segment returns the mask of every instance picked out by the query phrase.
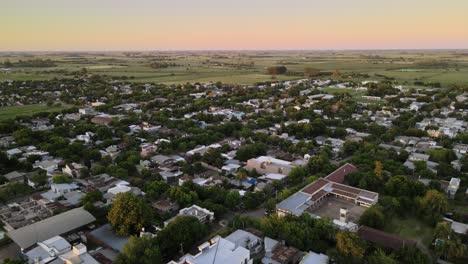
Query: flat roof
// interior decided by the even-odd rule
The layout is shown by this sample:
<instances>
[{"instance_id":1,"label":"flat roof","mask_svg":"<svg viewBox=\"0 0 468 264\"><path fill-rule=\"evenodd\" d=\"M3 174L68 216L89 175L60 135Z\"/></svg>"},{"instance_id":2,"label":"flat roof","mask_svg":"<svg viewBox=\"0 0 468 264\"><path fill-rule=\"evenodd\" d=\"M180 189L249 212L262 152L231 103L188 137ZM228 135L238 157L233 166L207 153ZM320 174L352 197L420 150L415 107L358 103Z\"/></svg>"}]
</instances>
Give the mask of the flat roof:
<instances>
[{"instance_id":1,"label":"flat roof","mask_svg":"<svg viewBox=\"0 0 468 264\"><path fill-rule=\"evenodd\" d=\"M94 216L87 211L82 206L65 212L40 221L30 225L8 232L8 236L19 246L23 249L29 248L30 247L37 243L68 232L88 224L96 220Z\"/></svg>"},{"instance_id":2,"label":"flat roof","mask_svg":"<svg viewBox=\"0 0 468 264\"><path fill-rule=\"evenodd\" d=\"M280 202L277 206L278 209L280 209L288 211L297 216L301 215L306 208L303 209L299 207L309 200L311 196L301 192L296 192L296 193L290 196L284 200Z\"/></svg>"}]
</instances>

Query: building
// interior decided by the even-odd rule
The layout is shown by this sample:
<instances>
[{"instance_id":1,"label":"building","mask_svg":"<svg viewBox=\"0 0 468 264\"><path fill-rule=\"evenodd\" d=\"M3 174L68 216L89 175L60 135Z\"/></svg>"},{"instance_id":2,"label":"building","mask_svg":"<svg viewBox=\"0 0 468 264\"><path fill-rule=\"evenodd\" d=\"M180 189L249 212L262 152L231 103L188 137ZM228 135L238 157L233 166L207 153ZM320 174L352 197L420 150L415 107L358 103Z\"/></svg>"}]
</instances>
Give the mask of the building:
<instances>
[{"instance_id":1,"label":"building","mask_svg":"<svg viewBox=\"0 0 468 264\"><path fill-rule=\"evenodd\" d=\"M88 192L97 190L103 193L107 192L109 189L117 185L121 180L104 173L104 174L97 175L86 179L77 179L76 181L82 184Z\"/></svg>"},{"instance_id":2,"label":"building","mask_svg":"<svg viewBox=\"0 0 468 264\"><path fill-rule=\"evenodd\" d=\"M327 255L320 253L316 253L311 251L305 255L299 263L300 264L328 264L329 262L329 258Z\"/></svg>"},{"instance_id":3,"label":"building","mask_svg":"<svg viewBox=\"0 0 468 264\"><path fill-rule=\"evenodd\" d=\"M346 175L357 171L356 167L350 164L345 164L324 178L321 178L309 184L302 189L281 202L277 206L277 214L280 216L284 216L288 214L292 214L298 216L307 210L313 209L321 206L328 197L335 197L352 203L353 204L365 207L370 207L378 202L378 193L373 192L353 187L343 184Z\"/></svg>"},{"instance_id":4,"label":"building","mask_svg":"<svg viewBox=\"0 0 468 264\"><path fill-rule=\"evenodd\" d=\"M152 206L156 211L159 215L163 215L167 213L171 213L174 212L179 209L179 205L175 202L173 202L169 200L160 200L155 202L154 203L153 201Z\"/></svg>"},{"instance_id":5,"label":"building","mask_svg":"<svg viewBox=\"0 0 468 264\"><path fill-rule=\"evenodd\" d=\"M122 252L124 246L130 238L127 236L120 236L115 233L112 229L111 225L108 223L93 230L86 235L88 239L101 247L111 249L115 252Z\"/></svg>"},{"instance_id":6,"label":"building","mask_svg":"<svg viewBox=\"0 0 468 264\"><path fill-rule=\"evenodd\" d=\"M180 258L179 261L172 261L167 264L204 264L208 263L213 264L253 264L253 259L251 259L249 250L230 241L219 236L217 236L209 241L204 243L198 247L198 252L195 254L187 254Z\"/></svg>"},{"instance_id":7,"label":"building","mask_svg":"<svg viewBox=\"0 0 468 264\"><path fill-rule=\"evenodd\" d=\"M268 237L265 237L264 245L265 253L264 257L262 259L262 264L281 264L298 263L301 258L303 254L297 249L293 247L288 247L276 240L272 239Z\"/></svg>"},{"instance_id":8,"label":"building","mask_svg":"<svg viewBox=\"0 0 468 264\"><path fill-rule=\"evenodd\" d=\"M79 186L73 183L69 184L51 184L51 191L61 196L71 192L79 189Z\"/></svg>"},{"instance_id":9,"label":"building","mask_svg":"<svg viewBox=\"0 0 468 264\"><path fill-rule=\"evenodd\" d=\"M416 246L416 242L408 239L402 238L402 237L379 230L365 226L361 226L357 232L360 237L364 240L368 242L374 243L382 247L397 250L407 246L412 247Z\"/></svg>"},{"instance_id":10,"label":"building","mask_svg":"<svg viewBox=\"0 0 468 264\"><path fill-rule=\"evenodd\" d=\"M223 239L225 239L235 244L235 245L240 246L249 250L251 255L257 254L261 252L263 248L263 239L249 232L239 229L238 229Z\"/></svg>"},{"instance_id":11,"label":"building","mask_svg":"<svg viewBox=\"0 0 468 264\"><path fill-rule=\"evenodd\" d=\"M184 208L179 211L178 215L164 222L164 226L166 226L171 222L175 220L178 216L190 216L195 217L202 223L212 222L214 219L214 213L204 208L200 207L196 205L192 205L191 207Z\"/></svg>"},{"instance_id":12,"label":"building","mask_svg":"<svg viewBox=\"0 0 468 264\"><path fill-rule=\"evenodd\" d=\"M460 184L461 181L460 178L451 178L447 189L447 193L450 198L454 198L457 191L458 191Z\"/></svg>"},{"instance_id":13,"label":"building","mask_svg":"<svg viewBox=\"0 0 468 264\"><path fill-rule=\"evenodd\" d=\"M17 229L8 232L8 236L24 251L39 242L43 241L52 237L65 234L89 224L96 220L94 216L81 207L79 207L65 212Z\"/></svg>"},{"instance_id":14,"label":"building","mask_svg":"<svg viewBox=\"0 0 468 264\"><path fill-rule=\"evenodd\" d=\"M25 253L26 258L28 259L28 263L35 264L56 263L73 264L77 263L84 264L100 264L88 253L85 245L81 243L73 246L65 239L59 236L56 236L41 242L38 242L36 247Z\"/></svg>"},{"instance_id":15,"label":"building","mask_svg":"<svg viewBox=\"0 0 468 264\"><path fill-rule=\"evenodd\" d=\"M78 163L74 163L74 162L64 166L64 168L62 168L62 172L65 174L75 178L81 178L82 170L87 167Z\"/></svg>"},{"instance_id":16,"label":"building","mask_svg":"<svg viewBox=\"0 0 468 264\"><path fill-rule=\"evenodd\" d=\"M105 114L101 114L103 115L98 115L92 118L90 121L95 124L100 125L110 125L110 124L112 121L112 116Z\"/></svg>"},{"instance_id":17,"label":"building","mask_svg":"<svg viewBox=\"0 0 468 264\"><path fill-rule=\"evenodd\" d=\"M274 173L288 175L294 167L302 166L305 163L297 161L291 162L267 156L260 156L260 157L249 159L247 163L246 169L249 171L256 170L259 174Z\"/></svg>"},{"instance_id":18,"label":"building","mask_svg":"<svg viewBox=\"0 0 468 264\"><path fill-rule=\"evenodd\" d=\"M2 176L4 177L10 182L24 182L26 173L15 171L11 171L13 172L8 173Z\"/></svg>"},{"instance_id":19,"label":"building","mask_svg":"<svg viewBox=\"0 0 468 264\"><path fill-rule=\"evenodd\" d=\"M112 202L118 194L125 193L131 193L136 196L144 195L143 194L143 192L137 187L130 186L125 184L117 184L117 186L111 188L106 191L108 192L103 195L103 198L107 200L107 203L112 203Z\"/></svg>"},{"instance_id":20,"label":"building","mask_svg":"<svg viewBox=\"0 0 468 264\"><path fill-rule=\"evenodd\" d=\"M47 218L53 215L52 210L42 203L32 200L21 203L13 203L6 206L0 208L0 218L6 230L9 231L23 227L29 225Z\"/></svg>"}]
</instances>

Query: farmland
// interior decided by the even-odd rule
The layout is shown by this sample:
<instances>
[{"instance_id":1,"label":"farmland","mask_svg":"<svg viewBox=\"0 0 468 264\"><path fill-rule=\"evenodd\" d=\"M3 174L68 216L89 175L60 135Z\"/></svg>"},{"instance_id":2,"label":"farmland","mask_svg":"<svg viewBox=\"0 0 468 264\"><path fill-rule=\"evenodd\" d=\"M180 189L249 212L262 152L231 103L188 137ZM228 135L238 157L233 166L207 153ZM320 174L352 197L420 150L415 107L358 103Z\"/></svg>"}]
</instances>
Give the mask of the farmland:
<instances>
[{"instance_id":1,"label":"farmland","mask_svg":"<svg viewBox=\"0 0 468 264\"><path fill-rule=\"evenodd\" d=\"M30 116L38 113L45 112L50 112L59 111L66 108L66 106L58 105L51 106L43 105L25 105L23 106L19 106L0 108L0 121L8 119L12 119L18 116Z\"/></svg>"},{"instance_id":2,"label":"farmland","mask_svg":"<svg viewBox=\"0 0 468 264\"><path fill-rule=\"evenodd\" d=\"M1 68L0 73L0 81L9 80L45 80L55 78L72 78L75 72L85 69L88 73L104 75L110 78L125 78L133 82L153 82L169 84L192 82L219 82L242 84L252 84L260 82L279 80L288 80L304 78L304 68L313 68L319 70L320 74L329 78L337 78L342 80L389 79L397 81L403 84L411 85L416 82L439 83L443 86L455 83L468 83L468 53L463 51L338 51L334 52L302 51L273 51L189 52L142 52L126 53L122 52L102 53L8 53L0 54L0 63L7 61L14 63L21 60L42 59L51 59L55 65L51 67L19 67ZM274 76L266 74L266 68L277 65L284 65L289 70L287 74ZM334 71L340 72L339 76L331 76Z\"/></svg>"}]
</instances>

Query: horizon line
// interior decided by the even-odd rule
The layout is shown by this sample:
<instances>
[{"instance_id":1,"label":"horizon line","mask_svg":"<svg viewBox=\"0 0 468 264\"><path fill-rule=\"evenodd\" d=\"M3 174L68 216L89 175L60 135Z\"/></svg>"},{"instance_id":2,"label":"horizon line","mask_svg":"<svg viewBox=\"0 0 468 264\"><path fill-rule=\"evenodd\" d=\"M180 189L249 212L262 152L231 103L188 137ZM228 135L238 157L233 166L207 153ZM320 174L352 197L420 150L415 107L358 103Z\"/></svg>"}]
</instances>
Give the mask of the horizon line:
<instances>
[{"instance_id":1,"label":"horizon line","mask_svg":"<svg viewBox=\"0 0 468 264\"><path fill-rule=\"evenodd\" d=\"M344 51L468 51L468 47L466 48L381 48L359 49L346 49L348 48L340 49L173 49L175 50L167 49L156 49L152 50L148 49L134 50L124 50L126 49L118 50L66 50L0 50L0 54L7 53L74 53L78 52L93 53L102 52L106 53L115 52L250 52L254 51L261 52L317 52Z\"/></svg>"}]
</instances>

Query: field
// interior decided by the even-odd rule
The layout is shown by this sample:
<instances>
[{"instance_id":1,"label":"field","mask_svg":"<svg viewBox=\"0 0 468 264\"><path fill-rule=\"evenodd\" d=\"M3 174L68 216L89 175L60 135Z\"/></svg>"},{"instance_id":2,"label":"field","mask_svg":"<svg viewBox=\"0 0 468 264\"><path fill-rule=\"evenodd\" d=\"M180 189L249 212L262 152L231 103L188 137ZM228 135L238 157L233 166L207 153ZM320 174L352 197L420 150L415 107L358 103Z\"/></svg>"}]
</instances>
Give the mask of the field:
<instances>
[{"instance_id":1,"label":"field","mask_svg":"<svg viewBox=\"0 0 468 264\"><path fill-rule=\"evenodd\" d=\"M429 247L432 241L434 229L420 220L413 217L402 219L396 217L391 219L389 223L387 223L384 231L395 234L399 235L399 236L417 241L419 246L424 250L428 252L427 248Z\"/></svg>"},{"instance_id":2,"label":"field","mask_svg":"<svg viewBox=\"0 0 468 264\"><path fill-rule=\"evenodd\" d=\"M66 106L57 106L35 105L25 105L23 106L16 106L12 107L0 108L0 121L8 119L12 119L18 116L30 116L37 113L44 112L48 112L59 111L66 108Z\"/></svg>"},{"instance_id":3,"label":"field","mask_svg":"<svg viewBox=\"0 0 468 264\"><path fill-rule=\"evenodd\" d=\"M259 82L278 80L288 80L304 78L304 69L311 67L319 70L329 78L332 71L339 71L340 75L336 77L344 81L349 80L379 80L389 78L393 78L403 84L412 85L415 81L430 82L439 82L443 85L448 85L454 83L468 83L468 51L462 51L322 51L241 51L235 52L211 51L187 52L144 52L126 53L122 52L102 53L0 53L0 81L9 80L42 80L54 78L71 78L75 72L85 69L90 73L106 75L112 77L129 76L133 82L154 82L170 84L193 82L215 82L219 81L227 83L252 84ZM8 60L13 63L32 59L51 59L56 66L43 68L37 67L18 67L2 68L2 63ZM273 76L266 74L266 67L281 65L287 66L289 74Z\"/></svg>"}]
</instances>

